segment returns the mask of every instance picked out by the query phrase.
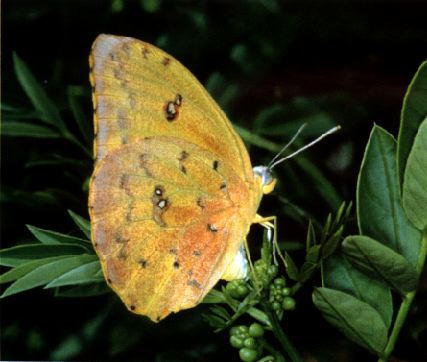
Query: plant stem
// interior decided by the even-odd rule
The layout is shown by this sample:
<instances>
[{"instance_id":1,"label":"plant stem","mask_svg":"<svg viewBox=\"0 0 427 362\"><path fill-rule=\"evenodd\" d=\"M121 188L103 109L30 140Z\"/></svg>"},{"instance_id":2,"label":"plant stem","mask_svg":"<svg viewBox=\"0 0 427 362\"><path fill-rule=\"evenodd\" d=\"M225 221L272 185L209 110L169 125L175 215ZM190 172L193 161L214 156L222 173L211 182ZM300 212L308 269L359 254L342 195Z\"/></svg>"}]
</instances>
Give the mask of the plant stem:
<instances>
[{"instance_id":1,"label":"plant stem","mask_svg":"<svg viewBox=\"0 0 427 362\"><path fill-rule=\"evenodd\" d=\"M271 322L273 332L275 336L280 343L283 348L286 352L292 362L303 362L302 357L301 357L284 332L277 318L275 313L265 301L261 301L261 305L268 316Z\"/></svg>"},{"instance_id":2,"label":"plant stem","mask_svg":"<svg viewBox=\"0 0 427 362\"><path fill-rule=\"evenodd\" d=\"M378 362L387 362L393 350L401 329L404 323L413 301L417 290L414 290L405 295L403 302L401 304L393 326L393 329L383 353L378 360ZM421 274L426 259L427 251L427 230L424 231L421 243L420 252L416 268L418 274Z\"/></svg>"}]
</instances>

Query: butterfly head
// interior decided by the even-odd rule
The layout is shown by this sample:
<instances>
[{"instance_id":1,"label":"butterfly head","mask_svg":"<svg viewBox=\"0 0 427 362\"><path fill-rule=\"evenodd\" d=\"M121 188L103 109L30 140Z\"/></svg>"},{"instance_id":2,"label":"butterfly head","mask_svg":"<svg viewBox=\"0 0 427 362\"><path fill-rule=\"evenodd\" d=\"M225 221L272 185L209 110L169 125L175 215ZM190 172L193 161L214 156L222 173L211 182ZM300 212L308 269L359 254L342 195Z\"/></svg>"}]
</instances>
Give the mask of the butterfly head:
<instances>
[{"instance_id":1,"label":"butterfly head","mask_svg":"<svg viewBox=\"0 0 427 362\"><path fill-rule=\"evenodd\" d=\"M270 168L266 166L255 166L253 169L254 175L255 177L260 179L260 183L262 188L262 193L264 194L268 194L272 192L277 182L277 179L273 177L272 173Z\"/></svg>"}]
</instances>

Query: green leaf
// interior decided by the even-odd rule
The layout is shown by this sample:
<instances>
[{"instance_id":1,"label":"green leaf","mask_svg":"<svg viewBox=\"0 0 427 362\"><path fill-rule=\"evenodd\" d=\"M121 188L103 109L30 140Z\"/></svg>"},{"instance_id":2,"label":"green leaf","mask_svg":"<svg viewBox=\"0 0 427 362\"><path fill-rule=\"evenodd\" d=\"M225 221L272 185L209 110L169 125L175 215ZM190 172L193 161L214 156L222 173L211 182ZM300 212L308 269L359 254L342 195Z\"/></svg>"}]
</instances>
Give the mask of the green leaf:
<instances>
[{"instance_id":1,"label":"green leaf","mask_svg":"<svg viewBox=\"0 0 427 362\"><path fill-rule=\"evenodd\" d=\"M46 230L29 225L26 225L30 231L41 243L46 244L60 244L64 243L73 244L73 243L84 246L87 250L92 251L94 250L90 246L90 241L86 239L79 238L72 236L49 230Z\"/></svg>"},{"instance_id":2,"label":"green leaf","mask_svg":"<svg viewBox=\"0 0 427 362\"><path fill-rule=\"evenodd\" d=\"M311 247L308 252L306 256L306 258L301 268L298 278L300 282L303 282L309 279L314 271L316 270L319 264L319 258L321 249L321 245L316 245L312 247Z\"/></svg>"},{"instance_id":3,"label":"green leaf","mask_svg":"<svg viewBox=\"0 0 427 362\"><path fill-rule=\"evenodd\" d=\"M417 263L420 244L421 234L409 221L401 204L395 156L395 142L392 136L380 127L374 125L367 145L359 174L357 188L357 214L360 233L371 237L388 246L406 258L414 267Z\"/></svg>"},{"instance_id":4,"label":"green leaf","mask_svg":"<svg viewBox=\"0 0 427 362\"><path fill-rule=\"evenodd\" d=\"M93 138L93 130L91 122L87 118L84 111L82 106L77 97L81 97L81 102L83 98L88 96L84 93L84 88L80 86L68 86L67 91L68 103L71 110L74 118L86 144L91 146Z\"/></svg>"},{"instance_id":5,"label":"green leaf","mask_svg":"<svg viewBox=\"0 0 427 362\"><path fill-rule=\"evenodd\" d=\"M59 110L54 103L48 96L44 89L37 81L29 69L16 53L13 54L14 69L20 84L29 98L34 107L40 113L40 119L53 126L63 133L67 132L65 124L60 115Z\"/></svg>"},{"instance_id":6,"label":"green leaf","mask_svg":"<svg viewBox=\"0 0 427 362\"><path fill-rule=\"evenodd\" d=\"M30 123L11 121L6 122L2 122L1 129L2 135L7 136L21 137L44 138L58 138L62 136L50 128L45 126Z\"/></svg>"},{"instance_id":7,"label":"green leaf","mask_svg":"<svg viewBox=\"0 0 427 362\"><path fill-rule=\"evenodd\" d=\"M60 256L54 256L46 258L38 259L29 261L27 260L23 263L4 273L0 277L0 284L10 282L20 278L28 273L33 270L42 265L44 265L52 261L59 260L68 257L68 255L64 255Z\"/></svg>"},{"instance_id":8,"label":"green leaf","mask_svg":"<svg viewBox=\"0 0 427 362\"><path fill-rule=\"evenodd\" d=\"M343 224L333 235L329 237L323 245L322 248L322 259L328 258L329 256L333 254L337 247L341 238L344 228Z\"/></svg>"},{"instance_id":9,"label":"green leaf","mask_svg":"<svg viewBox=\"0 0 427 362\"><path fill-rule=\"evenodd\" d=\"M384 350L387 342L387 329L382 318L378 312L368 304L359 300L352 295L328 288L316 288L313 293L313 301L316 306L322 313L325 319L339 330L351 340L364 347L379 354Z\"/></svg>"},{"instance_id":10,"label":"green leaf","mask_svg":"<svg viewBox=\"0 0 427 362\"><path fill-rule=\"evenodd\" d=\"M404 295L417 288L418 276L414 267L401 255L397 253L390 248L369 237L358 235L346 237L342 245L343 252L351 263L365 273L376 276L385 281L393 288Z\"/></svg>"},{"instance_id":11,"label":"green leaf","mask_svg":"<svg viewBox=\"0 0 427 362\"><path fill-rule=\"evenodd\" d=\"M54 245L40 244L28 244L24 245L20 245L5 249L0 250L0 265L11 267L15 267L26 263L31 260L40 259L56 256L81 254L86 252L86 248L81 247L80 245L72 244L58 244Z\"/></svg>"},{"instance_id":12,"label":"green leaf","mask_svg":"<svg viewBox=\"0 0 427 362\"><path fill-rule=\"evenodd\" d=\"M70 285L82 284L87 283L100 282L104 280L103 276L99 276L99 272L101 268L99 260L95 260L90 262L86 264L81 265L63 274L46 285L44 288L49 288Z\"/></svg>"},{"instance_id":13,"label":"green leaf","mask_svg":"<svg viewBox=\"0 0 427 362\"><path fill-rule=\"evenodd\" d=\"M84 218L79 215L75 213L71 210L68 210L68 212L76 224L81 230L88 239L89 240L91 240L91 229L90 222Z\"/></svg>"},{"instance_id":14,"label":"green leaf","mask_svg":"<svg viewBox=\"0 0 427 362\"><path fill-rule=\"evenodd\" d=\"M45 284L57 278L67 272L81 265L98 259L96 255L80 255L76 256L72 256L59 260L53 261L38 267L13 283L8 287L0 297L1 298L25 291Z\"/></svg>"},{"instance_id":15,"label":"green leaf","mask_svg":"<svg viewBox=\"0 0 427 362\"><path fill-rule=\"evenodd\" d=\"M311 219L310 218L307 230L306 241L306 249L307 251L313 246L317 244L315 232L313 224Z\"/></svg>"},{"instance_id":16,"label":"green leaf","mask_svg":"<svg viewBox=\"0 0 427 362\"><path fill-rule=\"evenodd\" d=\"M276 143L254 133L247 129L242 127L235 124L232 125L235 129L244 140L248 143L269 151L273 153L278 153L281 149L280 145Z\"/></svg>"},{"instance_id":17,"label":"green leaf","mask_svg":"<svg viewBox=\"0 0 427 362\"><path fill-rule=\"evenodd\" d=\"M289 254L289 253L286 252L285 254L286 272L289 278L295 281L297 281L298 280L299 272L297 267L295 263Z\"/></svg>"},{"instance_id":18,"label":"green leaf","mask_svg":"<svg viewBox=\"0 0 427 362\"><path fill-rule=\"evenodd\" d=\"M329 257L323 264L323 274L324 286L332 289L336 289L352 295L358 299L369 304L380 314L387 328L391 325L393 310L392 297L390 288L381 281L376 278L367 275L359 271L351 265L341 252L337 252Z\"/></svg>"},{"instance_id":19,"label":"green leaf","mask_svg":"<svg viewBox=\"0 0 427 362\"><path fill-rule=\"evenodd\" d=\"M221 303L225 303L227 302L225 297L224 294L216 289L211 289L207 295L205 297L202 302L203 303L212 304Z\"/></svg>"},{"instance_id":20,"label":"green leaf","mask_svg":"<svg viewBox=\"0 0 427 362\"><path fill-rule=\"evenodd\" d=\"M404 208L408 217L411 221L418 229L423 230L427 228L427 116L421 125L415 138L414 143L408 157L407 163L405 171L402 195L403 203Z\"/></svg>"},{"instance_id":21,"label":"green leaf","mask_svg":"<svg viewBox=\"0 0 427 362\"><path fill-rule=\"evenodd\" d=\"M427 60L420 65L420 66L410 84L405 95L403 102L398 140L397 158L398 162L398 169L400 184L402 185L406 165L418 128L427 115Z\"/></svg>"}]
</instances>

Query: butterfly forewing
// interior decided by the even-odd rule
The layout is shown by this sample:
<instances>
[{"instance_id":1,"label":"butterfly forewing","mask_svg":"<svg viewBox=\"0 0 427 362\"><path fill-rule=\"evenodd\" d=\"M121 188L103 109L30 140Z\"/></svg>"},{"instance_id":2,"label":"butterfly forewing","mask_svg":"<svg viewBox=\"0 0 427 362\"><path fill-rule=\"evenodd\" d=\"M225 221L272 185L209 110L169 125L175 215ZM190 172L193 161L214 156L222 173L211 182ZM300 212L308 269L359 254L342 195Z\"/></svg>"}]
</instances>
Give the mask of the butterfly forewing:
<instances>
[{"instance_id":1,"label":"butterfly forewing","mask_svg":"<svg viewBox=\"0 0 427 362\"><path fill-rule=\"evenodd\" d=\"M246 150L240 138L235 132L223 112L193 75L178 61L166 53L150 44L131 38L106 35L100 35L94 43L91 58L92 68L91 77L94 88L94 103L96 107L96 138L95 153L98 158L102 158L110 150L141 137L164 135L175 136L193 143L201 145L206 149L218 155L224 162L228 162L245 180L251 181L253 177L250 161Z\"/></svg>"}]
</instances>

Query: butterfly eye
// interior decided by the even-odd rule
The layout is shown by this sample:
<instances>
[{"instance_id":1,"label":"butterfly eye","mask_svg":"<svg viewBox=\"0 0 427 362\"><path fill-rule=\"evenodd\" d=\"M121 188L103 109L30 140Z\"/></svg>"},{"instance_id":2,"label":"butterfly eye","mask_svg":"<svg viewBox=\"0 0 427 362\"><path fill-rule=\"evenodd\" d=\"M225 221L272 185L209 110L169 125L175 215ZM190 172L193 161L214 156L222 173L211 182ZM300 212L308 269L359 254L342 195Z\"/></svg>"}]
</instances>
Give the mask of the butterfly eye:
<instances>
[{"instance_id":1,"label":"butterfly eye","mask_svg":"<svg viewBox=\"0 0 427 362\"><path fill-rule=\"evenodd\" d=\"M253 168L254 176L260 178L261 180L261 185L263 194L267 194L272 192L278 180L274 178L269 168L265 166L257 166Z\"/></svg>"}]
</instances>

